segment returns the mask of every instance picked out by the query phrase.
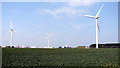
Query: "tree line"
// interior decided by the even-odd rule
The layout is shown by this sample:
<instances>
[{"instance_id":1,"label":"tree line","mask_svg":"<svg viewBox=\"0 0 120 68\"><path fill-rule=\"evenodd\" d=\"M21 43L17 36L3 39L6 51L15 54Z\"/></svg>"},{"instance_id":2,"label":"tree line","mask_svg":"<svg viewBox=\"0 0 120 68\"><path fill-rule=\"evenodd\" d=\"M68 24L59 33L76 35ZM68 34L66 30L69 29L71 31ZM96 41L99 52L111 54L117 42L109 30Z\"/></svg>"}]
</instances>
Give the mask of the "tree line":
<instances>
[{"instance_id":1,"label":"tree line","mask_svg":"<svg viewBox=\"0 0 120 68\"><path fill-rule=\"evenodd\" d=\"M105 44L98 44L98 47L101 48L120 48L120 43L109 43ZM90 48L96 48L96 44L92 44L91 43Z\"/></svg>"}]
</instances>

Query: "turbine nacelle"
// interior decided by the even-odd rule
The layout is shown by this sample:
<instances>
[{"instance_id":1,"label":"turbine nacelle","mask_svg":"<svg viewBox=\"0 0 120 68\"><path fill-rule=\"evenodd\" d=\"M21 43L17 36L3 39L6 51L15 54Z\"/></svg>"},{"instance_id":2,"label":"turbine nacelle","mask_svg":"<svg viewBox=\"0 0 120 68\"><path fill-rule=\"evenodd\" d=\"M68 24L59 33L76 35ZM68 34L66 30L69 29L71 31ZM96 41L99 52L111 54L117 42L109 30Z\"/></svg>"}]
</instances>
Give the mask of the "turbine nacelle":
<instances>
[{"instance_id":1,"label":"turbine nacelle","mask_svg":"<svg viewBox=\"0 0 120 68\"><path fill-rule=\"evenodd\" d=\"M9 30L12 31L13 31L13 29Z\"/></svg>"},{"instance_id":2,"label":"turbine nacelle","mask_svg":"<svg viewBox=\"0 0 120 68\"><path fill-rule=\"evenodd\" d=\"M12 30L11 28L9 32L13 32L13 28Z\"/></svg>"},{"instance_id":3,"label":"turbine nacelle","mask_svg":"<svg viewBox=\"0 0 120 68\"><path fill-rule=\"evenodd\" d=\"M97 19L100 17L98 16L96 17L94 18Z\"/></svg>"}]
</instances>

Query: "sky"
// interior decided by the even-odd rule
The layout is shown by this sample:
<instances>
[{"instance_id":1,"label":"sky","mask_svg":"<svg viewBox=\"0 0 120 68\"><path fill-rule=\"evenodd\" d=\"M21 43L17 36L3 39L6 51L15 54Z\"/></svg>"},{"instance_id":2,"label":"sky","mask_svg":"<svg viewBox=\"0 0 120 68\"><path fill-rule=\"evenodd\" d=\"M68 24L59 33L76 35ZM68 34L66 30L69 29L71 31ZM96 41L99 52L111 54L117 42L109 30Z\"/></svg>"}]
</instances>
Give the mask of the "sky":
<instances>
[{"instance_id":1,"label":"sky","mask_svg":"<svg viewBox=\"0 0 120 68\"><path fill-rule=\"evenodd\" d=\"M10 20L12 21L13 25L13 31L14 29L13 36L13 45L16 46L30 46L47 47L47 38L51 39L50 40L50 46L53 47L63 46L67 44L72 47L79 46L89 46L90 44L94 44L95 42L96 37L95 32L96 31L95 20L91 18L89 18L82 16L87 14L95 16L103 3L104 3L104 5L99 15L101 17L98 19L99 29L100 27L99 38L99 43L111 43L118 42L118 3L116 2L3 2L2 5L2 45L9 45L10 37L10 32L9 34L10 28Z\"/></svg>"}]
</instances>

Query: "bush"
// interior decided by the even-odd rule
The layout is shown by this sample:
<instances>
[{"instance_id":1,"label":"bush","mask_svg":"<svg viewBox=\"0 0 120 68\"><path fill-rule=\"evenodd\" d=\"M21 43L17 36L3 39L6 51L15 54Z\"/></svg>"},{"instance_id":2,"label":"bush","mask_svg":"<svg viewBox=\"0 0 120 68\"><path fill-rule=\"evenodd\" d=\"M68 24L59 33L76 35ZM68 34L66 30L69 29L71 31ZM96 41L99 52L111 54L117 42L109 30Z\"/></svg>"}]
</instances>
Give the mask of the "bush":
<instances>
[{"instance_id":1,"label":"bush","mask_svg":"<svg viewBox=\"0 0 120 68\"><path fill-rule=\"evenodd\" d=\"M13 48L14 48L14 46L10 47Z\"/></svg>"},{"instance_id":2,"label":"bush","mask_svg":"<svg viewBox=\"0 0 120 68\"><path fill-rule=\"evenodd\" d=\"M6 48L12 48L10 46L6 46Z\"/></svg>"}]
</instances>

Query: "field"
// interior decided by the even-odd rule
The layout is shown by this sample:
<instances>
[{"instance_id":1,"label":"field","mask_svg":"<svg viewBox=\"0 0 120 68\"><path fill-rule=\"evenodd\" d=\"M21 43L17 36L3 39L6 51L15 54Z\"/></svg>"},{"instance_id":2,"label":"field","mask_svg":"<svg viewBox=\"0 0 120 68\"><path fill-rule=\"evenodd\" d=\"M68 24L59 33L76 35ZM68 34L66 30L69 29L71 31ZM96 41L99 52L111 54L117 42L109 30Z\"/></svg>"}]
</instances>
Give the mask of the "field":
<instances>
[{"instance_id":1,"label":"field","mask_svg":"<svg viewBox=\"0 0 120 68\"><path fill-rule=\"evenodd\" d=\"M2 51L3 52L2 57L2 61L3 59L2 64L4 66L106 66L117 67L118 65L118 49L116 48L109 48L93 49L95 48L91 49L74 48L63 48L65 49L61 48L47 49L31 48L3 48Z\"/></svg>"}]
</instances>

